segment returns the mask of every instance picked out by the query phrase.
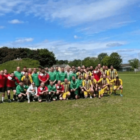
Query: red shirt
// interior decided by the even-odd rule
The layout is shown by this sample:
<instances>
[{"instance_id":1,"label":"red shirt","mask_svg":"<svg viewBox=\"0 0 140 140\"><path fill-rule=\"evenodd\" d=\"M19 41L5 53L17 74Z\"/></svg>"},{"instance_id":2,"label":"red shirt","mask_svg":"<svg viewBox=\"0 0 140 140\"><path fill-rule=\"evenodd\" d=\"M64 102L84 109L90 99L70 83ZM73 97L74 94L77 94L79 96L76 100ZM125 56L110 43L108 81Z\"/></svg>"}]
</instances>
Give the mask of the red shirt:
<instances>
[{"instance_id":1,"label":"red shirt","mask_svg":"<svg viewBox=\"0 0 140 140\"><path fill-rule=\"evenodd\" d=\"M93 75L97 82L98 81L99 81L101 74L101 72L99 71L94 70L93 73Z\"/></svg>"},{"instance_id":2,"label":"red shirt","mask_svg":"<svg viewBox=\"0 0 140 140\"><path fill-rule=\"evenodd\" d=\"M7 87L16 87L16 84L15 83L17 82L17 83L19 83L19 81L17 77L14 77L13 79L10 75L10 74L6 75L7 81L6 81L6 85ZM12 79L11 79L12 78Z\"/></svg>"},{"instance_id":3,"label":"red shirt","mask_svg":"<svg viewBox=\"0 0 140 140\"><path fill-rule=\"evenodd\" d=\"M0 75L0 88L2 88L6 86L6 81L7 79L5 75Z\"/></svg>"},{"instance_id":4,"label":"red shirt","mask_svg":"<svg viewBox=\"0 0 140 140\"><path fill-rule=\"evenodd\" d=\"M38 77L41 82L46 82L49 78L49 74L39 74Z\"/></svg>"},{"instance_id":5,"label":"red shirt","mask_svg":"<svg viewBox=\"0 0 140 140\"><path fill-rule=\"evenodd\" d=\"M38 91L37 95L40 96L41 94L40 93L44 91L48 91L48 88L45 86L44 88L40 87L38 87Z\"/></svg>"},{"instance_id":6,"label":"red shirt","mask_svg":"<svg viewBox=\"0 0 140 140\"><path fill-rule=\"evenodd\" d=\"M60 91L64 91L64 87L65 86L61 85L56 84L56 89Z\"/></svg>"}]
</instances>

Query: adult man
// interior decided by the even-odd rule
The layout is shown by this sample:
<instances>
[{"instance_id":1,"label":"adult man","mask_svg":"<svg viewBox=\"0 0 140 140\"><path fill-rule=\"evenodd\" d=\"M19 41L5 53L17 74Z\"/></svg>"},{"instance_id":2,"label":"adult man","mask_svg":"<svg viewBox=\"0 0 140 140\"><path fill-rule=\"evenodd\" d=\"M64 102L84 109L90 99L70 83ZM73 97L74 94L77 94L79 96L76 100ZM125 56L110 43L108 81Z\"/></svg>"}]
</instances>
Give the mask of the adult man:
<instances>
[{"instance_id":1,"label":"adult man","mask_svg":"<svg viewBox=\"0 0 140 140\"><path fill-rule=\"evenodd\" d=\"M59 75L60 73L58 69L58 67L55 68L56 79L56 83L57 83L59 79Z\"/></svg>"},{"instance_id":2,"label":"adult man","mask_svg":"<svg viewBox=\"0 0 140 140\"><path fill-rule=\"evenodd\" d=\"M62 83L63 82L65 81L63 80L67 78L67 74L64 72L64 68L61 68L61 72L59 74L59 79Z\"/></svg>"},{"instance_id":3,"label":"adult man","mask_svg":"<svg viewBox=\"0 0 140 140\"><path fill-rule=\"evenodd\" d=\"M61 83L61 81L58 81L56 85L55 84L56 88L57 91L56 92L57 99L63 100L62 99L62 95L64 92L64 87Z\"/></svg>"},{"instance_id":4,"label":"adult man","mask_svg":"<svg viewBox=\"0 0 140 140\"><path fill-rule=\"evenodd\" d=\"M24 84L25 85L29 87L30 85L33 81L32 82L32 77L28 75L28 72L24 73L26 74L21 78L21 80Z\"/></svg>"},{"instance_id":5,"label":"adult man","mask_svg":"<svg viewBox=\"0 0 140 140\"><path fill-rule=\"evenodd\" d=\"M28 103L30 103L30 97L34 98L33 99L33 101L37 99L38 98L37 93L37 86L36 88L35 83L32 83L27 90L26 94L27 94Z\"/></svg>"},{"instance_id":6,"label":"adult man","mask_svg":"<svg viewBox=\"0 0 140 140\"><path fill-rule=\"evenodd\" d=\"M42 82L40 85L40 87L38 87L38 91L37 94L38 98L38 102L41 103L44 97L46 100L46 102L50 102L48 91L48 89L46 85L45 87L45 83Z\"/></svg>"},{"instance_id":7,"label":"adult man","mask_svg":"<svg viewBox=\"0 0 140 140\"><path fill-rule=\"evenodd\" d=\"M79 65L76 71L77 72L75 73L80 72L81 68Z\"/></svg>"},{"instance_id":8,"label":"adult man","mask_svg":"<svg viewBox=\"0 0 140 140\"><path fill-rule=\"evenodd\" d=\"M40 83L38 76L37 69L35 67L33 70L32 79L36 87L39 87Z\"/></svg>"},{"instance_id":9,"label":"adult man","mask_svg":"<svg viewBox=\"0 0 140 140\"><path fill-rule=\"evenodd\" d=\"M8 74L8 72L5 68L4 73L4 75L7 76Z\"/></svg>"},{"instance_id":10,"label":"adult man","mask_svg":"<svg viewBox=\"0 0 140 140\"><path fill-rule=\"evenodd\" d=\"M104 65L101 71L101 76L106 75L107 76L108 75L108 71L107 71L105 66Z\"/></svg>"},{"instance_id":11,"label":"adult man","mask_svg":"<svg viewBox=\"0 0 140 140\"><path fill-rule=\"evenodd\" d=\"M117 70L115 69L114 68L112 65L108 71L109 80L111 80L115 79L117 74Z\"/></svg>"},{"instance_id":12,"label":"adult man","mask_svg":"<svg viewBox=\"0 0 140 140\"><path fill-rule=\"evenodd\" d=\"M27 71L28 73L27 68L26 66L25 66L22 71L21 73L22 73L23 76Z\"/></svg>"},{"instance_id":13,"label":"adult man","mask_svg":"<svg viewBox=\"0 0 140 140\"><path fill-rule=\"evenodd\" d=\"M42 68L42 70L40 74L38 75L39 81L45 83L43 84L48 85L49 78L49 74L47 73L45 73L45 69Z\"/></svg>"},{"instance_id":14,"label":"adult man","mask_svg":"<svg viewBox=\"0 0 140 140\"><path fill-rule=\"evenodd\" d=\"M37 75L38 73L38 75L42 73L42 67L39 67L38 70Z\"/></svg>"},{"instance_id":15,"label":"adult man","mask_svg":"<svg viewBox=\"0 0 140 140\"><path fill-rule=\"evenodd\" d=\"M102 67L101 64L97 64L99 65L97 66L100 71L102 71Z\"/></svg>"},{"instance_id":16,"label":"adult man","mask_svg":"<svg viewBox=\"0 0 140 140\"><path fill-rule=\"evenodd\" d=\"M67 78L70 82L70 76L72 73L70 70L70 68L67 68L66 75L67 73Z\"/></svg>"},{"instance_id":17,"label":"adult man","mask_svg":"<svg viewBox=\"0 0 140 140\"><path fill-rule=\"evenodd\" d=\"M62 84L64 89L64 91L62 95L63 100L65 100L69 98L71 94L70 93L70 84L68 80L66 78Z\"/></svg>"},{"instance_id":18,"label":"adult man","mask_svg":"<svg viewBox=\"0 0 140 140\"><path fill-rule=\"evenodd\" d=\"M101 88L99 92L99 100L102 96L103 98L104 93L107 92L108 92L109 95L109 81L107 77L106 79L106 75L103 75L103 79L102 77L98 82L99 83L101 83Z\"/></svg>"},{"instance_id":19,"label":"adult man","mask_svg":"<svg viewBox=\"0 0 140 140\"><path fill-rule=\"evenodd\" d=\"M85 98L89 97L87 96L89 95L92 100L93 94L93 92L91 80L90 81L88 75L85 79L84 81L83 79L82 87L83 85L83 90L82 90L84 93Z\"/></svg>"},{"instance_id":20,"label":"adult man","mask_svg":"<svg viewBox=\"0 0 140 140\"><path fill-rule=\"evenodd\" d=\"M95 94L93 94L95 98L97 94L98 96L98 87L96 79L95 80L94 76L91 76L91 81L92 85L91 88L93 89L93 93Z\"/></svg>"},{"instance_id":21,"label":"adult man","mask_svg":"<svg viewBox=\"0 0 140 140\"><path fill-rule=\"evenodd\" d=\"M24 86L23 82L20 82L18 86L16 88L16 94L18 98L18 101L21 102L25 100L27 96L26 97L26 92L27 88L28 87Z\"/></svg>"},{"instance_id":22,"label":"adult man","mask_svg":"<svg viewBox=\"0 0 140 140\"><path fill-rule=\"evenodd\" d=\"M52 81L51 80L49 86L48 84L49 97L50 102L51 100L56 101L57 100L56 91L56 87L54 86Z\"/></svg>"},{"instance_id":23,"label":"adult man","mask_svg":"<svg viewBox=\"0 0 140 140\"><path fill-rule=\"evenodd\" d=\"M114 82L114 92L116 95L116 91L119 90L120 90L120 94L122 97L123 88L123 84L122 79L120 79L118 75L116 75L116 79L115 79L111 82Z\"/></svg>"},{"instance_id":24,"label":"adult man","mask_svg":"<svg viewBox=\"0 0 140 140\"><path fill-rule=\"evenodd\" d=\"M85 78L86 74L84 70L85 69L81 69L81 73L80 74L83 78L84 80Z\"/></svg>"},{"instance_id":25,"label":"adult man","mask_svg":"<svg viewBox=\"0 0 140 140\"><path fill-rule=\"evenodd\" d=\"M101 73L98 67L97 66L93 72L93 75L97 82L98 81L99 81L101 74Z\"/></svg>"},{"instance_id":26,"label":"adult man","mask_svg":"<svg viewBox=\"0 0 140 140\"><path fill-rule=\"evenodd\" d=\"M92 73L93 69L93 66L90 66L90 70Z\"/></svg>"},{"instance_id":27,"label":"adult man","mask_svg":"<svg viewBox=\"0 0 140 140\"><path fill-rule=\"evenodd\" d=\"M89 68L87 66L86 71L85 77L87 77L88 75L89 79L92 75L92 74Z\"/></svg>"},{"instance_id":28,"label":"adult man","mask_svg":"<svg viewBox=\"0 0 140 140\"><path fill-rule=\"evenodd\" d=\"M73 68L73 71L70 75L69 81L73 80L72 79L72 77L76 77L74 78L77 79L77 76L75 68Z\"/></svg>"},{"instance_id":29,"label":"adult man","mask_svg":"<svg viewBox=\"0 0 140 140\"><path fill-rule=\"evenodd\" d=\"M56 73L54 72L54 68L52 66L49 73L50 78L49 76L49 81L52 81L54 85L56 82Z\"/></svg>"},{"instance_id":30,"label":"adult man","mask_svg":"<svg viewBox=\"0 0 140 140\"><path fill-rule=\"evenodd\" d=\"M2 94L2 102L4 102L5 93L6 89L5 87L6 85L6 76L4 75L4 71L0 71L0 91Z\"/></svg>"},{"instance_id":31,"label":"adult man","mask_svg":"<svg viewBox=\"0 0 140 140\"><path fill-rule=\"evenodd\" d=\"M28 71L28 75L31 76L32 74L32 68L29 68Z\"/></svg>"},{"instance_id":32,"label":"adult man","mask_svg":"<svg viewBox=\"0 0 140 140\"><path fill-rule=\"evenodd\" d=\"M6 83L7 91L8 97L8 101L11 102L10 95L11 89L13 92L13 101L17 100L16 99L16 86L17 86L19 82L18 78L14 76L14 72L12 72L12 73L7 75L6 78L7 78Z\"/></svg>"},{"instance_id":33,"label":"adult man","mask_svg":"<svg viewBox=\"0 0 140 140\"><path fill-rule=\"evenodd\" d=\"M70 86L72 98L78 99L79 98L78 93L78 84L76 80L75 76L73 76L71 81Z\"/></svg>"},{"instance_id":34,"label":"adult man","mask_svg":"<svg viewBox=\"0 0 140 140\"><path fill-rule=\"evenodd\" d=\"M49 70L47 66L45 69L45 73L49 73Z\"/></svg>"},{"instance_id":35,"label":"adult man","mask_svg":"<svg viewBox=\"0 0 140 140\"><path fill-rule=\"evenodd\" d=\"M79 75L77 81L78 92L80 97L83 98L84 98L84 95L82 91L83 89L82 84L83 80L82 79L82 75Z\"/></svg>"},{"instance_id":36,"label":"adult man","mask_svg":"<svg viewBox=\"0 0 140 140\"><path fill-rule=\"evenodd\" d=\"M17 71L14 72L15 77L17 77L20 82L23 75L20 70L20 67L17 67Z\"/></svg>"},{"instance_id":37,"label":"adult man","mask_svg":"<svg viewBox=\"0 0 140 140\"><path fill-rule=\"evenodd\" d=\"M112 94L113 90L113 85L111 81L115 79L117 74L117 70L115 69L114 68L112 65L108 71L108 78L110 82L110 90Z\"/></svg>"}]
</instances>

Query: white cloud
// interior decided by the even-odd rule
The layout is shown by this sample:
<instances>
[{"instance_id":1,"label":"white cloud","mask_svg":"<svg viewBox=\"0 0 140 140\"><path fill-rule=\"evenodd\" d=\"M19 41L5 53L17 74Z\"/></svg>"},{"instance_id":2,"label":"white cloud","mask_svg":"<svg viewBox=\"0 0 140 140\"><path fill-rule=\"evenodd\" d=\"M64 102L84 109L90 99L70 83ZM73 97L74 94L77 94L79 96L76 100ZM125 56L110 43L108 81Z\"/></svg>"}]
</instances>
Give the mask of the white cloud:
<instances>
[{"instance_id":1,"label":"white cloud","mask_svg":"<svg viewBox=\"0 0 140 140\"><path fill-rule=\"evenodd\" d=\"M4 26L0 26L0 29L4 29L6 27Z\"/></svg>"},{"instance_id":2,"label":"white cloud","mask_svg":"<svg viewBox=\"0 0 140 140\"><path fill-rule=\"evenodd\" d=\"M9 21L9 23L14 24L19 24L24 23L24 22L17 19L12 19L14 20Z\"/></svg>"},{"instance_id":3,"label":"white cloud","mask_svg":"<svg viewBox=\"0 0 140 140\"><path fill-rule=\"evenodd\" d=\"M86 27L90 27L89 24L94 26L94 22L101 20L105 20L109 18L116 17L114 18L118 19L117 23L119 24L118 26L124 25L126 21L126 18L129 13L130 9L133 4L138 4L139 0L111 0L97 0L99 1L91 0L67 0L67 2L64 0L50 0L46 1L32 0L28 1L22 0L1 0L0 3L0 11L1 15L12 12L19 13L23 12L28 15L28 14L32 14L37 17L42 18L49 21L58 20L65 25L68 26L84 25L86 23L85 29Z\"/></svg>"},{"instance_id":4,"label":"white cloud","mask_svg":"<svg viewBox=\"0 0 140 140\"><path fill-rule=\"evenodd\" d=\"M79 37L76 35L74 35L74 39L78 39Z\"/></svg>"},{"instance_id":5,"label":"white cloud","mask_svg":"<svg viewBox=\"0 0 140 140\"><path fill-rule=\"evenodd\" d=\"M18 39L14 42L17 43L22 43L31 42L35 39L31 38L26 38L22 39Z\"/></svg>"},{"instance_id":6,"label":"white cloud","mask_svg":"<svg viewBox=\"0 0 140 140\"><path fill-rule=\"evenodd\" d=\"M42 42L38 43L30 43L34 40L31 38L26 38L22 39L18 39L15 41L7 43L0 44L0 47L4 46L13 47L20 47L34 49L40 49L45 48L55 53L56 58L60 60L64 60L83 59L86 57L97 57L98 55L99 54L103 52L108 53L109 55L113 52L117 52L122 56L123 62L123 63L127 63L128 61L129 60L135 58L140 58L140 49L124 49L123 45L127 44L126 43L125 41L101 41L95 42L91 41L79 42L73 43L62 41L50 41L46 40ZM106 45L108 44L114 44L112 45ZM119 47L119 49L117 48L115 47ZM28 43L30 44L27 44Z\"/></svg>"}]
</instances>

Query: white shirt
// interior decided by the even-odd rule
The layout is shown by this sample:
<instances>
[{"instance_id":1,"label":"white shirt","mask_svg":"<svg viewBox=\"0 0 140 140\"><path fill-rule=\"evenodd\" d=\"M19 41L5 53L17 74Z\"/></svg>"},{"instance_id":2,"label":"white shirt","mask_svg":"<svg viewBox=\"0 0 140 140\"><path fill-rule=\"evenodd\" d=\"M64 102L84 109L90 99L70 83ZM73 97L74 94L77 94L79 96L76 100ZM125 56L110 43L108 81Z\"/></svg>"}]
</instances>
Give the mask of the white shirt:
<instances>
[{"instance_id":1,"label":"white shirt","mask_svg":"<svg viewBox=\"0 0 140 140\"><path fill-rule=\"evenodd\" d=\"M31 93L29 92L31 92L35 94L36 96L37 94L37 87L33 87L31 84L27 90L27 92ZM35 92L32 91L34 88Z\"/></svg>"}]
</instances>

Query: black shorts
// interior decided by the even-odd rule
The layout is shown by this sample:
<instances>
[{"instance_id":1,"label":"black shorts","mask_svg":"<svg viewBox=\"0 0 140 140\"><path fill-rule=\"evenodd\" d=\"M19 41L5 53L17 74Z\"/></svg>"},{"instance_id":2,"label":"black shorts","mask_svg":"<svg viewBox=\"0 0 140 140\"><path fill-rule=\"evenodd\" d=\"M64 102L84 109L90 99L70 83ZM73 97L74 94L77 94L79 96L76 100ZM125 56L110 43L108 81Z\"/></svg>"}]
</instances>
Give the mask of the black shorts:
<instances>
[{"instance_id":1,"label":"black shorts","mask_svg":"<svg viewBox=\"0 0 140 140\"><path fill-rule=\"evenodd\" d=\"M4 93L6 90L5 86L4 88L3 86L1 89L0 87L0 92Z\"/></svg>"},{"instance_id":2,"label":"black shorts","mask_svg":"<svg viewBox=\"0 0 140 140\"><path fill-rule=\"evenodd\" d=\"M7 90L16 90L16 87L7 87Z\"/></svg>"}]
</instances>

